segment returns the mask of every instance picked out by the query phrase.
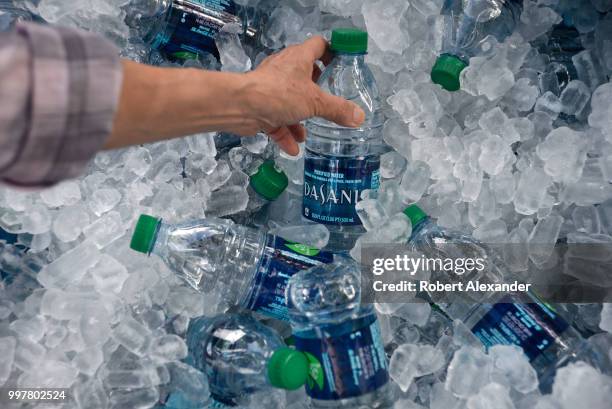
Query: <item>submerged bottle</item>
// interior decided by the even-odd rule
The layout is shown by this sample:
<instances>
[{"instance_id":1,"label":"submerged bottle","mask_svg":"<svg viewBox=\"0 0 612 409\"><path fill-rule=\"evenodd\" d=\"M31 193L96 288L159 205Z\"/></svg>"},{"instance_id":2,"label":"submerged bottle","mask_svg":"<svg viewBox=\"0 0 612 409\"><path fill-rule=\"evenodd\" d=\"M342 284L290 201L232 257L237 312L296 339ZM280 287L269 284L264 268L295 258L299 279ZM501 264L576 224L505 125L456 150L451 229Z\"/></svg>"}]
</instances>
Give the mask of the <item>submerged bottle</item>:
<instances>
[{"instance_id":1,"label":"submerged bottle","mask_svg":"<svg viewBox=\"0 0 612 409\"><path fill-rule=\"evenodd\" d=\"M483 344L487 348L497 344L516 345L522 348L539 375L541 388L546 391L552 384L556 369L578 359L585 360L596 366L599 360L595 351L591 349L578 331L563 318L564 312L561 306L554 306L543 301L533 292L512 294L508 293L494 293L480 302L444 302L435 304L448 318L461 320ZM439 257L441 244L457 245L462 248L464 244L469 248L480 248L482 253L488 252L485 245L468 235L458 232L442 228L434 223L417 205L411 205L404 211L414 225L408 246L428 257ZM495 258L495 263L500 264L501 260ZM504 266L496 266L503 270ZM486 269L487 274L492 270Z\"/></svg>"},{"instance_id":2,"label":"submerged bottle","mask_svg":"<svg viewBox=\"0 0 612 409\"><path fill-rule=\"evenodd\" d=\"M249 184L247 191L249 198L246 209L240 213L230 216L230 219L239 224L252 224L253 220L253 215L267 205L280 197L286 189L289 183L288 179L285 173L275 165L273 161L266 161L258 167L256 171L249 177Z\"/></svg>"},{"instance_id":3,"label":"submerged bottle","mask_svg":"<svg viewBox=\"0 0 612 409\"><path fill-rule=\"evenodd\" d=\"M355 209L355 205L360 199L361 192L365 190L376 190L379 186L380 155L383 147L382 136L383 115L378 90L372 74L365 61L367 50L368 36L366 32L354 29L337 29L332 32L331 49L336 56L322 74L318 83L325 92L345 98L359 105L366 112L366 120L360 128L345 128L320 118L313 118L307 122L308 137L306 144L304 171L303 217L312 221L326 225L330 232L329 250L342 251L351 249L358 236L365 231Z\"/></svg>"},{"instance_id":4,"label":"submerged bottle","mask_svg":"<svg viewBox=\"0 0 612 409\"><path fill-rule=\"evenodd\" d=\"M285 289L289 278L297 272L319 264L333 262L333 254L300 244L290 242L257 229L236 225L229 220L217 219L196 220L175 225L164 224L160 219L146 215L141 215L137 223L130 246L133 250L148 254L153 253L160 257L171 269L196 290L219 298L218 313L235 305L281 320L288 320L287 305L285 299Z\"/></svg>"},{"instance_id":5,"label":"submerged bottle","mask_svg":"<svg viewBox=\"0 0 612 409\"><path fill-rule=\"evenodd\" d=\"M240 314L224 314L212 318L206 317L195 318L190 323L186 336L189 353L187 362L206 374L213 403L208 407L235 406L247 395L273 387L294 391L304 385L308 376L309 364L304 354L287 347L276 332L248 315Z\"/></svg>"},{"instance_id":6,"label":"submerged bottle","mask_svg":"<svg viewBox=\"0 0 612 409\"><path fill-rule=\"evenodd\" d=\"M248 42L256 43L260 35L264 14L253 8L244 7L231 0L133 0L128 7L128 20L131 26L136 27L146 42L165 57L171 60L182 60L189 59L206 54L213 54L217 59L219 55L215 42L216 37L226 24L232 24L242 27L243 38Z\"/></svg>"},{"instance_id":7,"label":"submerged bottle","mask_svg":"<svg viewBox=\"0 0 612 409\"><path fill-rule=\"evenodd\" d=\"M321 265L294 275L290 280L287 289L287 296L290 307L291 323L296 349L306 354L311 363L310 375L306 387L306 391L312 402L312 407L362 407L375 408L386 407L390 401L388 367L379 325L377 317L371 304L361 304L361 283L359 266L347 260L341 260L333 265Z\"/></svg>"},{"instance_id":8,"label":"submerged bottle","mask_svg":"<svg viewBox=\"0 0 612 409\"><path fill-rule=\"evenodd\" d=\"M433 82L440 85L448 91L456 91L460 89L460 73L467 67L470 57L476 56L479 52L479 44L490 34L500 42L513 33L520 18L523 6L523 0L446 0L441 12L444 19L444 29L441 54L437 59L431 71L431 78Z\"/></svg>"}]
</instances>

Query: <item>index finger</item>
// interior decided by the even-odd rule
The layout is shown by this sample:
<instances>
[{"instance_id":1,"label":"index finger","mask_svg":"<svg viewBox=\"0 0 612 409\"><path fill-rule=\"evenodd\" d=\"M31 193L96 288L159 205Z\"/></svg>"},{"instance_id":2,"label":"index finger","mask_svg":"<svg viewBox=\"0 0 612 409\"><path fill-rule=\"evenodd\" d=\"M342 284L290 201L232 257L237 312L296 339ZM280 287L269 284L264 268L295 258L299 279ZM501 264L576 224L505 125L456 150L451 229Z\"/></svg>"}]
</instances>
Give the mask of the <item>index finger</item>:
<instances>
[{"instance_id":1,"label":"index finger","mask_svg":"<svg viewBox=\"0 0 612 409\"><path fill-rule=\"evenodd\" d=\"M298 47L302 48L304 53L310 58L314 61L318 60L323 58L326 53L328 49L328 42L323 36L318 35L310 38L300 45Z\"/></svg>"}]
</instances>

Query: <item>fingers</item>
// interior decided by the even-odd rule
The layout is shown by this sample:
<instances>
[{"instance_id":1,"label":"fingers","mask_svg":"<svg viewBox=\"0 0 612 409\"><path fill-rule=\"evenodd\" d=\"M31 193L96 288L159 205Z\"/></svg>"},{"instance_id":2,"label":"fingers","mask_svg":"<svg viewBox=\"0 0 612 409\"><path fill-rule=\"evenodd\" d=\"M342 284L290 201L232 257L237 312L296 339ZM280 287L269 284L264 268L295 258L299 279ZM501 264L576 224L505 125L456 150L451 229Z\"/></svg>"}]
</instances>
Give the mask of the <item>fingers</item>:
<instances>
[{"instance_id":1,"label":"fingers","mask_svg":"<svg viewBox=\"0 0 612 409\"><path fill-rule=\"evenodd\" d=\"M289 131L291 132L294 138L298 143L303 143L306 139L306 130L303 125L299 124L294 124L296 125L292 125L288 126Z\"/></svg>"},{"instance_id":2,"label":"fingers","mask_svg":"<svg viewBox=\"0 0 612 409\"><path fill-rule=\"evenodd\" d=\"M365 119L365 112L357 105L340 97L331 95L323 91L317 87L317 91L318 95L315 104L315 115L326 119L336 123L342 126L351 127L357 127L361 125Z\"/></svg>"},{"instance_id":3,"label":"fingers","mask_svg":"<svg viewBox=\"0 0 612 409\"><path fill-rule=\"evenodd\" d=\"M302 49L305 56L313 60L313 62L322 58L323 58L327 51L328 47L328 43L323 36L313 36L297 47Z\"/></svg>"},{"instance_id":4,"label":"fingers","mask_svg":"<svg viewBox=\"0 0 612 409\"><path fill-rule=\"evenodd\" d=\"M288 127L282 127L268 133L272 140L276 142L281 149L288 154L292 156L297 156L299 153L299 148L298 144L294 138L293 134Z\"/></svg>"},{"instance_id":5,"label":"fingers","mask_svg":"<svg viewBox=\"0 0 612 409\"><path fill-rule=\"evenodd\" d=\"M322 73L322 70L315 64L313 64L313 69L312 78L313 82L317 82Z\"/></svg>"}]
</instances>

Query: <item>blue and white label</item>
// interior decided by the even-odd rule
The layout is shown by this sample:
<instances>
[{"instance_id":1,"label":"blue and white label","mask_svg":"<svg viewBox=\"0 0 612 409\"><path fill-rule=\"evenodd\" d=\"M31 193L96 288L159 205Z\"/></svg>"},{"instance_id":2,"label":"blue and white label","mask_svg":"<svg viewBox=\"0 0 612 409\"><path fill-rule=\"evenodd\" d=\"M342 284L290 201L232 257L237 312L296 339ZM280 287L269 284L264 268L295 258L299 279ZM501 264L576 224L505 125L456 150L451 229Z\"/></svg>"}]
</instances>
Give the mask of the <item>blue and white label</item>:
<instances>
[{"instance_id":1,"label":"blue and white label","mask_svg":"<svg viewBox=\"0 0 612 409\"><path fill-rule=\"evenodd\" d=\"M487 348L496 345L519 345L531 361L540 356L552 362L556 361L555 355L548 356L547 349L556 343L561 338L561 334L568 328L569 324L544 303L513 303L511 296L506 296L490 309L471 330Z\"/></svg>"},{"instance_id":2,"label":"blue and white label","mask_svg":"<svg viewBox=\"0 0 612 409\"><path fill-rule=\"evenodd\" d=\"M171 58L183 59L189 54L201 55L207 53L218 55L215 39L223 26L223 22L207 15L211 13L221 13L236 14L236 6L233 0L173 0L168 16L166 30L158 35L151 46Z\"/></svg>"},{"instance_id":3,"label":"blue and white label","mask_svg":"<svg viewBox=\"0 0 612 409\"><path fill-rule=\"evenodd\" d=\"M278 236L269 235L263 257L254 280L253 285L244 305L248 309L280 320L289 321L285 290L289 279L298 272L320 264L333 262L333 253L296 243L289 242Z\"/></svg>"},{"instance_id":4,"label":"blue and white label","mask_svg":"<svg viewBox=\"0 0 612 409\"><path fill-rule=\"evenodd\" d=\"M309 157L305 158L304 175L303 216L318 223L332 225L362 225L355 209L356 204L360 199L362 191L370 189L374 190L378 189L380 182L380 159L377 155L359 159L346 158Z\"/></svg>"},{"instance_id":5,"label":"blue and white label","mask_svg":"<svg viewBox=\"0 0 612 409\"><path fill-rule=\"evenodd\" d=\"M375 313L363 318L349 323L337 324L339 326L323 331L331 335L324 338L308 337L313 334L311 330L306 334L294 333L296 349L314 357L320 363L322 375L321 382L309 381L306 386L306 392L312 399L327 400L336 400L359 396L372 392L386 384L389 378L386 358L379 325ZM318 378L311 375L311 378Z\"/></svg>"}]
</instances>

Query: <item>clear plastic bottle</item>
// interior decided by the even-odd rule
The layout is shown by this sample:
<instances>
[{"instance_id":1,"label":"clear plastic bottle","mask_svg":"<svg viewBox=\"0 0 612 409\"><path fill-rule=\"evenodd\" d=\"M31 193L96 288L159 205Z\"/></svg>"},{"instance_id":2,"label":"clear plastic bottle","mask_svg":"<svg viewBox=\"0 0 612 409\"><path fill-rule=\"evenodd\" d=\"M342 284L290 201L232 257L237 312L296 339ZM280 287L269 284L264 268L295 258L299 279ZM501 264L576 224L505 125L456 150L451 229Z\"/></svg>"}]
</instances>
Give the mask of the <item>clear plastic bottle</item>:
<instances>
[{"instance_id":1,"label":"clear plastic bottle","mask_svg":"<svg viewBox=\"0 0 612 409\"><path fill-rule=\"evenodd\" d=\"M157 255L177 274L199 292L220 298L216 311L221 312L235 305L281 320L288 320L285 292L288 279L297 272L319 264L333 262L333 254L300 244L290 242L257 229L236 225L229 220L213 219L196 220L175 225L164 224L160 219L146 215L141 215L137 223L130 245L133 250L148 254L152 253Z\"/></svg>"},{"instance_id":2,"label":"clear plastic bottle","mask_svg":"<svg viewBox=\"0 0 612 409\"><path fill-rule=\"evenodd\" d=\"M281 338L275 331L259 322L249 315L239 314L226 314L213 317L201 317L193 319L190 323L186 336L189 354L185 361L206 374L212 401L207 407L216 407L235 406L245 400L249 394L271 388L294 390L304 385L308 376L309 362L304 354L287 347ZM172 394L169 399L167 406L181 408L187 405L180 395Z\"/></svg>"},{"instance_id":3,"label":"clear plastic bottle","mask_svg":"<svg viewBox=\"0 0 612 409\"><path fill-rule=\"evenodd\" d=\"M249 177L249 184L247 191L249 198L246 209L240 213L230 216L230 219L239 224L249 225L254 223L253 215L265 206L279 198L286 189L289 183L288 179L285 173L275 165L273 161L266 161L258 167L256 171Z\"/></svg>"},{"instance_id":4,"label":"clear plastic bottle","mask_svg":"<svg viewBox=\"0 0 612 409\"><path fill-rule=\"evenodd\" d=\"M191 59L195 56L207 54L219 55L215 42L216 37L220 30L227 24L235 24L243 27L243 36L246 41L254 44L258 41L263 23L263 18L265 14L254 8L244 7L231 0L133 0L127 8L129 24L137 29L144 40L165 57L171 60L180 60Z\"/></svg>"},{"instance_id":5,"label":"clear plastic bottle","mask_svg":"<svg viewBox=\"0 0 612 409\"><path fill-rule=\"evenodd\" d=\"M383 116L379 94L373 75L365 62L368 38L366 32L354 29L337 29L332 32L331 49L336 56L322 74L318 83L323 90L331 94L343 97L359 105L366 113L366 120L360 128L346 128L320 118L313 118L307 122L308 137L305 150L303 216L311 221L326 225L330 231L329 249L335 251L351 250L358 236L365 231L355 210L355 205L360 199L360 195L363 190L376 190L379 186L380 155L383 151L382 132Z\"/></svg>"},{"instance_id":6,"label":"clear plastic bottle","mask_svg":"<svg viewBox=\"0 0 612 409\"><path fill-rule=\"evenodd\" d=\"M287 296L290 307L291 323L296 349L306 354L311 363L310 377L305 388L314 408L334 408L338 407L355 408L361 407L376 408L387 407L391 400L388 378L387 362L377 316L371 304L361 304L361 283L359 266L347 259L340 259L336 264L321 265L294 275L290 280L287 289Z\"/></svg>"},{"instance_id":7,"label":"clear plastic bottle","mask_svg":"<svg viewBox=\"0 0 612 409\"><path fill-rule=\"evenodd\" d=\"M540 380L540 387L545 391L551 386L556 369L578 359L585 360L596 366L600 359L575 328L571 326L563 317L565 312L562 305L552 305L543 301L533 292L517 294L495 293L480 302L443 302L435 304L450 318L462 321L487 348L497 344L516 345L521 347L538 373ZM492 256L486 245L468 235L438 226L417 205L411 205L404 212L411 220L413 228L409 243L410 247L428 257L439 257L441 248L446 251L444 244L453 244L462 249L474 249L480 247L482 253L488 253ZM493 263L488 263L486 267L496 267L503 274L502 260L493 257ZM453 253L454 258L461 255ZM487 274L492 270L486 269Z\"/></svg>"},{"instance_id":8,"label":"clear plastic bottle","mask_svg":"<svg viewBox=\"0 0 612 409\"><path fill-rule=\"evenodd\" d=\"M484 38L491 34L500 42L513 33L519 20L523 7L523 0L446 0L441 12L444 19L444 33L441 53L434 65L431 72L432 81L449 91L456 91L460 89L460 74L469 62L469 58L479 54L479 46Z\"/></svg>"}]
</instances>

